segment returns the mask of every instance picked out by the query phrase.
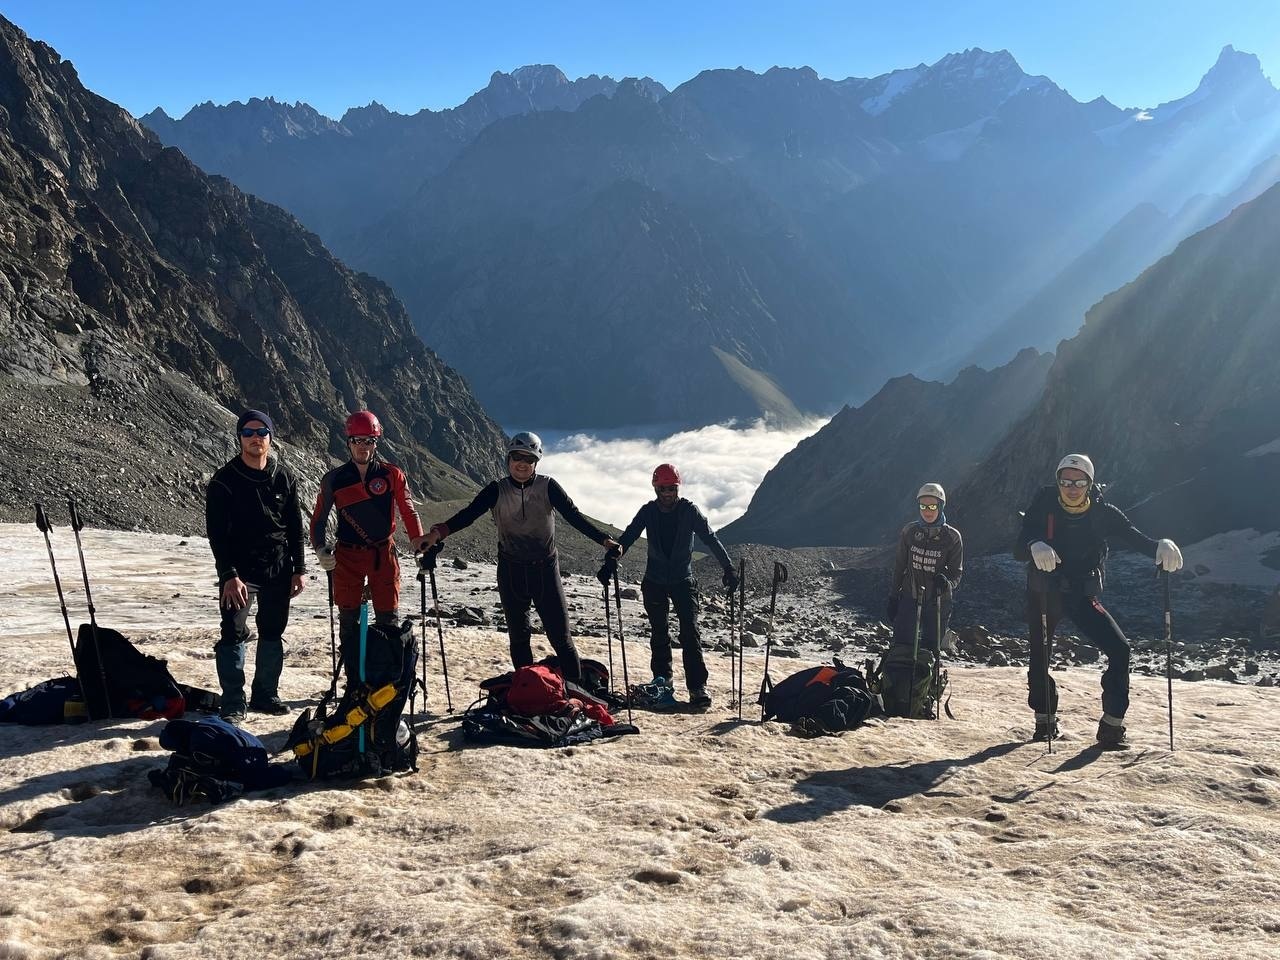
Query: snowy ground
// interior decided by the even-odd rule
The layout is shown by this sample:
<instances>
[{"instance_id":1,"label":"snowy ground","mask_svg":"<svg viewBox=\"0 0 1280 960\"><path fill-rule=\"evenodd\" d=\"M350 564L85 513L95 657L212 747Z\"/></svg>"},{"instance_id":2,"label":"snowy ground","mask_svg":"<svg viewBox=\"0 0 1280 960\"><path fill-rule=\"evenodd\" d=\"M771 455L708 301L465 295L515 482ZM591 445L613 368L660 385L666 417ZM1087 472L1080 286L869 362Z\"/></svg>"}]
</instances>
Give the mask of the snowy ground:
<instances>
[{"instance_id":1,"label":"snowy ground","mask_svg":"<svg viewBox=\"0 0 1280 960\"><path fill-rule=\"evenodd\" d=\"M1275 957L1280 950L1280 748L1275 732L1278 690L1208 682L1175 684L1178 752L1168 752L1163 682L1136 677L1129 752L1098 754L1087 748L1097 716L1097 671L1077 667L1059 674L1066 734L1053 755L1023 742L1031 725L1019 669L952 668L957 721L878 723L839 738L800 740L778 724L737 723L726 708L727 660L710 656L716 709L704 716L635 714L642 735L563 751L465 746L444 710L433 659L432 718L421 725L421 773L343 788L298 785L217 806L174 809L146 784L145 771L162 763L156 722L0 729L0 957L333 957L337 956L874 958ZM207 554L178 547L176 538L89 534L90 561L101 620L136 637L183 681L214 685ZM0 652L0 687L7 691L65 671L68 653L51 587L37 575L46 558L8 529L0 579L10 636ZM328 639L315 584L295 621L282 693L297 708L327 684ZM483 629L452 629L447 634L455 707L505 663L505 638ZM251 716L249 727L276 746L292 719ZM458 589L483 591L483 569L449 572ZM631 667L645 660L629 604ZM583 637L584 654L603 656L603 639ZM758 685L760 661L748 662L748 688Z\"/></svg>"}]
</instances>

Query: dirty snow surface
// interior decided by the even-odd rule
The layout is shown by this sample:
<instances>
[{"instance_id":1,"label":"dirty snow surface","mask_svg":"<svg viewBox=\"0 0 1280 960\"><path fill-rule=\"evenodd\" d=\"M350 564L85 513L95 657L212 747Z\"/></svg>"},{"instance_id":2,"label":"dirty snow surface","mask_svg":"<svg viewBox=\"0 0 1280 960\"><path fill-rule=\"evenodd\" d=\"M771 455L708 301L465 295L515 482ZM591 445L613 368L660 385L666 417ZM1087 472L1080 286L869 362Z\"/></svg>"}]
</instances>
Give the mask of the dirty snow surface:
<instances>
[{"instance_id":1,"label":"dirty snow surface","mask_svg":"<svg viewBox=\"0 0 1280 960\"><path fill-rule=\"evenodd\" d=\"M715 708L707 715L635 713L641 735L561 751L466 745L445 708L433 655L429 715L419 722L420 772L347 786L297 784L216 806L173 807L146 782L146 770L162 765L157 723L134 721L45 728L0 727L0 957L295 958L345 957L768 958L1273 958L1280 954L1280 779L1276 688L1175 682L1177 752L1168 751L1164 682L1136 677L1128 752L1098 754L1088 748L1097 717L1098 673L1081 667L1059 673L1065 731L1052 756L1030 743L1023 677L1017 668L952 668L955 721L877 722L837 738L805 739L727 710L727 658L709 653ZM86 542L101 623L123 629L184 681L214 687L208 548L200 542L89 531ZM67 670L67 640L35 530L6 525L0 584L7 622L27 625L0 647L0 685L6 693ZM297 711L328 685L328 627L322 593L313 581L293 622L282 694ZM471 698L479 680L505 667L505 638L485 627L446 629L455 708ZM441 571L455 591L491 600L492 568ZM636 602L624 606L632 679L648 664ZM58 530L60 569L79 622L78 566ZM292 719L250 715L248 727L278 747ZM583 653L605 659L604 639L581 637ZM748 689L759 685L762 659L747 661ZM594 595L591 581L573 581L570 597ZM774 661L775 680L804 662Z\"/></svg>"}]
</instances>

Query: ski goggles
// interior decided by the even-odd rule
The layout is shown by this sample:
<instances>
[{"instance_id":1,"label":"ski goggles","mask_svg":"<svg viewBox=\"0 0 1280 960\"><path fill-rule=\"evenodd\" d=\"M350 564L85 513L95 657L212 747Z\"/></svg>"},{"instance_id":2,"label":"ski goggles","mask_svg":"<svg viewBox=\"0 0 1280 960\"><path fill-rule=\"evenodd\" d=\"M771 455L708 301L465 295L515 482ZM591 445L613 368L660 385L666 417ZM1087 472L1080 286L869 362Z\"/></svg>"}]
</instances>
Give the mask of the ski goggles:
<instances>
[{"instance_id":1,"label":"ski goggles","mask_svg":"<svg viewBox=\"0 0 1280 960\"><path fill-rule=\"evenodd\" d=\"M1071 479L1059 478L1057 482L1060 487L1080 489L1088 487L1091 483L1090 479L1084 478Z\"/></svg>"},{"instance_id":2,"label":"ski goggles","mask_svg":"<svg viewBox=\"0 0 1280 960\"><path fill-rule=\"evenodd\" d=\"M657 493L671 493L678 492L678 485L661 485L654 488Z\"/></svg>"},{"instance_id":3,"label":"ski goggles","mask_svg":"<svg viewBox=\"0 0 1280 960\"><path fill-rule=\"evenodd\" d=\"M261 437L267 437L271 434L271 430L266 427L255 428L245 427L239 431L239 435L244 438L249 438L254 436Z\"/></svg>"},{"instance_id":4,"label":"ski goggles","mask_svg":"<svg viewBox=\"0 0 1280 960\"><path fill-rule=\"evenodd\" d=\"M377 443L377 438L371 437L349 437L348 442L354 445L361 446L375 446Z\"/></svg>"},{"instance_id":5,"label":"ski goggles","mask_svg":"<svg viewBox=\"0 0 1280 960\"><path fill-rule=\"evenodd\" d=\"M532 455L516 452L509 453L509 459L514 462L529 464L534 464L538 462L538 458Z\"/></svg>"},{"instance_id":6,"label":"ski goggles","mask_svg":"<svg viewBox=\"0 0 1280 960\"><path fill-rule=\"evenodd\" d=\"M940 504L931 504L920 502L918 504L919 509L923 511L936 511L940 509Z\"/></svg>"}]
</instances>

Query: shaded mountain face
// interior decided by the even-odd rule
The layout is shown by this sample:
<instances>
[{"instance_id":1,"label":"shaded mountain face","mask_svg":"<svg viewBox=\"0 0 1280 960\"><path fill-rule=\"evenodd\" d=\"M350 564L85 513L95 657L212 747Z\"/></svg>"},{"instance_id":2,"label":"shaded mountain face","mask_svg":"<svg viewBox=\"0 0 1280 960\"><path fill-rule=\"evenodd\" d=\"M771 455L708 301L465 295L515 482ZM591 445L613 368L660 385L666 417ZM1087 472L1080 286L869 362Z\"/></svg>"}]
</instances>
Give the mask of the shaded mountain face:
<instances>
[{"instance_id":1,"label":"shaded mountain face","mask_svg":"<svg viewBox=\"0 0 1280 960\"><path fill-rule=\"evenodd\" d=\"M555 66L532 64L509 73L495 72L487 86L456 108L439 111L423 110L409 116L391 111L376 102L349 110L337 121L324 117L305 103L286 104L268 98L217 106L208 102L195 107L176 121L158 108L139 119L167 144L178 147L204 170L230 178L241 189L288 209L342 256L344 240L381 219L415 191L426 178L440 172L483 128L505 117L546 110L573 110L592 96L611 96L618 85L614 79L592 75L571 81ZM639 85L646 96L658 98L667 91L648 78Z\"/></svg>"},{"instance_id":2,"label":"shaded mountain face","mask_svg":"<svg viewBox=\"0 0 1280 960\"><path fill-rule=\"evenodd\" d=\"M324 465L326 453L345 456L341 425L348 411L367 405L383 419L389 454L409 470L420 493L455 497L489 476L502 459L502 435L458 376L424 346L388 286L342 266L292 216L200 171L178 150L161 146L124 111L81 87L71 64L0 19L0 390L6 406L0 500L25 514L32 496L64 489L101 494L100 513L119 524L150 524L154 513L198 507L201 475L239 449L232 437L233 411L247 405L270 410L290 456L307 473Z\"/></svg>"},{"instance_id":3,"label":"shaded mountain face","mask_svg":"<svg viewBox=\"0 0 1280 960\"><path fill-rule=\"evenodd\" d=\"M1027 75L1007 51L971 50L875 78L823 79L810 69L708 70L664 96L634 80L560 110L479 111L420 142L415 166L357 136L326 131L288 139L291 160L256 164L252 186L296 212L346 259L393 284L423 335L452 357L497 415L570 428L825 410L870 397L887 378L908 371L946 381L972 362L999 366L1026 345L1046 350L1077 329L1089 303L1128 280L1206 222L1192 208L1225 214L1223 202L1280 150L1280 98L1254 58L1228 48L1192 95L1149 110L1119 108L1102 99L1081 104L1047 78ZM326 155L362 141L358 165ZM374 224L357 234L333 227L362 218ZM615 389L598 386L602 364ZM315 123L300 115L294 125L309 132ZM501 100L490 84L484 102Z\"/></svg>"},{"instance_id":4,"label":"shaded mountain face","mask_svg":"<svg viewBox=\"0 0 1280 960\"><path fill-rule=\"evenodd\" d=\"M725 542L771 544L785 546L871 545L895 538L902 525L915 518L915 493L924 482L938 481L950 492L963 482L1009 428L1039 398L1052 357L1025 350L1006 366L990 371L970 367L949 384L922 381L910 375L890 380L873 398L858 408L844 408L825 426L786 455L764 478L744 515L719 531Z\"/></svg>"},{"instance_id":5,"label":"shaded mountain face","mask_svg":"<svg viewBox=\"0 0 1280 960\"><path fill-rule=\"evenodd\" d=\"M1023 509L1038 486L1052 482L1054 466L1065 452L1088 452L1109 497L1150 534L1192 543L1230 530L1280 530L1280 508L1273 493L1280 485L1280 378L1277 374L1280 340L1280 194L1279 185L1233 211L1226 219L1184 241L1175 251L1093 307L1080 334L1061 344L1042 396L1030 413L1003 438L959 492L955 515L977 550L1003 550L1011 543L1014 510Z\"/></svg>"}]
</instances>

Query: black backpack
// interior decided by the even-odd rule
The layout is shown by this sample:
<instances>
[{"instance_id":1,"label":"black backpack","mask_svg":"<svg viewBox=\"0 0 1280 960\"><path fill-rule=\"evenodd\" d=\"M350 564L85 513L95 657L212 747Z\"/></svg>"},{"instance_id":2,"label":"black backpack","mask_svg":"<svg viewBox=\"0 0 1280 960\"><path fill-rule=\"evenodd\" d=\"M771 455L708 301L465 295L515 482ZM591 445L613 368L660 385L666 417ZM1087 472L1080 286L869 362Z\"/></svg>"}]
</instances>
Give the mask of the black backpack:
<instances>
[{"instance_id":1,"label":"black backpack","mask_svg":"<svg viewBox=\"0 0 1280 960\"><path fill-rule=\"evenodd\" d=\"M109 717L151 719L181 717L187 708L183 694L164 661L144 654L119 632L108 628L80 624L73 656L91 719L98 720Z\"/></svg>"},{"instance_id":2,"label":"black backpack","mask_svg":"<svg viewBox=\"0 0 1280 960\"><path fill-rule=\"evenodd\" d=\"M294 777L291 769L281 764L271 765L265 747L256 736L218 717L204 717L194 720L172 719L160 733L159 741L162 748L173 750L166 768L149 771L149 782L165 793L174 805L181 806L195 799L204 799L214 803L233 798L246 790L266 789L284 785Z\"/></svg>"},{"instance_id":3,"label":"black backpack","mask_svg":"<svg viewBox=\"0 0 1280 960\"><path fill-rule=\"evenodd\" d=\"M369 623L366 634L364 680L358 678L358 652L353 653L345 691L330 715L327 702L322 702L313 716L308 708L298 717L285 746L292 750L307 779L376 777L391 772L416 769L417 745L411 730L401 728L401 717L414 687L420 649L410 620L405 620L398 628Z\"/></svg>"},{"instance_id":4,"label":"black backpack","mask_svg":"<svg viewBox=\"0 0 1280 960\"><path fill-rule=\"evenodd\" d=\"M867 718L880 713L880 704L868 687L867 681L862 672L845 666L838 658L832 664L806 669L785 678L766 693L763 702L765 720L774 718L793 724L794 729L807 734L833 734L860 726Z\"/></svg>"}]
</instances>

